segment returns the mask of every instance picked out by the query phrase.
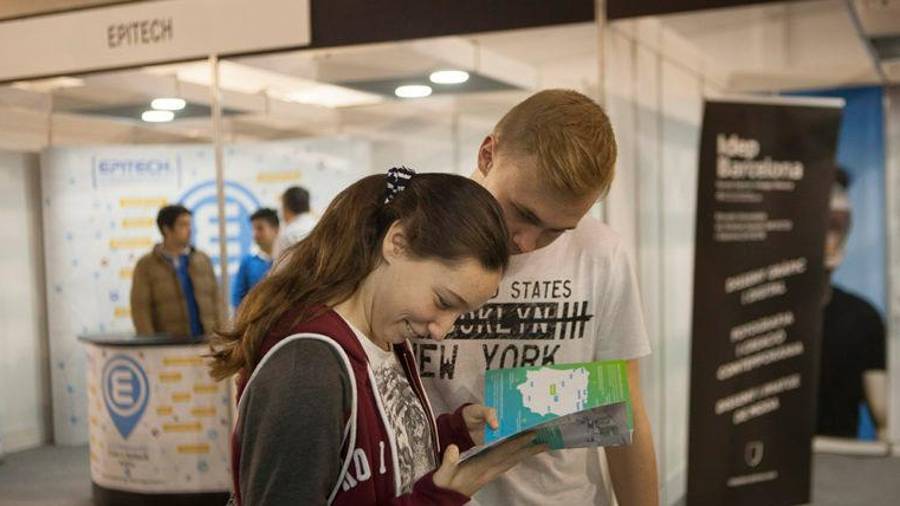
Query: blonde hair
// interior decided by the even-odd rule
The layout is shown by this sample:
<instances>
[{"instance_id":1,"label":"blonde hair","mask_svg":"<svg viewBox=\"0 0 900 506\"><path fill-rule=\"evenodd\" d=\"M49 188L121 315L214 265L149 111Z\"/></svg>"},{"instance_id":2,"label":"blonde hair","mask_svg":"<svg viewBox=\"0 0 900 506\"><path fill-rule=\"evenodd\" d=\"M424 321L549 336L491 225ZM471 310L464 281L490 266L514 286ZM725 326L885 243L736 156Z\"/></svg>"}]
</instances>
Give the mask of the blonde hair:
<instances>
[{"instance_id":1,"label":"blonde hair","mask_svg":"<svg viewBox=\"0 0 900 506\"><path fill-rule=\"evenodd\" d=\"M613 130L608 117L598 104L583 94L572 90L552 89L536 93L511 109L496 125L493 134L497 139L499 151L508 150L513 153L536 156L539 171L544 180L559 192L570 195L581 196L598 191L603 195L607 193L613 180L617 148Z\"/></svg>"}]
</instances>

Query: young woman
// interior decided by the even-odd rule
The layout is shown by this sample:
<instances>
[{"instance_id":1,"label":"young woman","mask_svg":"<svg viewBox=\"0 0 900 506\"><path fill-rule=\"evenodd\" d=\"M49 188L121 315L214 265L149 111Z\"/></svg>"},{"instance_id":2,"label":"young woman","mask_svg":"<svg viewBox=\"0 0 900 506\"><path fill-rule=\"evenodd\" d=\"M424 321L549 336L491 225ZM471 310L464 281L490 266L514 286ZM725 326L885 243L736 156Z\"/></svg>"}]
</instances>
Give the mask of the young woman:
<instances>
[{"instance_id":1,"label":"young woman","mask_svg":"<svg viewBox=\"0 0 900 506\"><path fill-rule=\"evenodd\" d=\"M387 176L367 176L338 195L309 236L289 251L273 272L252 290L240 307L232 330L219 334L214 351L213 375L220 380L238 372L238 419L233 437L234 498L240 506L273 505L463 505L476 490L523 459L545 449L531 444L531 437L518 438L482 456L460 463L458 453L472 447L487 423L496 427L496 415L485 406L467 405L435 419L421 383L408 339L415 336L442 339L460 314L480 306L495 292L509 256L507 234L500 208L488 192L464 177L442 174L415 174L406 169L392 169Z\"/></svg>"}]
</instances>

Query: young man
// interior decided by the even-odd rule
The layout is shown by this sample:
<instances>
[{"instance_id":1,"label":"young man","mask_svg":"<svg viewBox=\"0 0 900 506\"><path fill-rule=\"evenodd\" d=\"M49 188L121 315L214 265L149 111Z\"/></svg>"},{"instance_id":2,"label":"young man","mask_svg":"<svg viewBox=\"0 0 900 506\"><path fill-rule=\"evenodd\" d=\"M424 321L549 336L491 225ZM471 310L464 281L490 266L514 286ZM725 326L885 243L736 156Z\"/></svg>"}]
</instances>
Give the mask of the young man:
<instances>
[{"instance_id":1,"label":"young man","mask_svg":"<svg viewBox=\"0 0 900 506\"><path fill-rule=\"evenodd\" d=\"M163 237L163 242L154 246L153 250L139 259L134 271L130 297L132 318L136 333L140 335L167 334L179 337L195 337L210 333L222 320L220 301L216 278L210 258L190 245L192 221L190 211L179 205L171 205L162 208L157 215L157 225Z\"/></svg>"},{"instance_id":2,"label":"young man","mask_svg":"<svg viewBox=\"0 0 900 506\"><path fill-rule=\"evenodd\" d=\"M308 191L298 186L288 187L282 196L282 215L284 219L284 224L275 243L273 258L277 259L284 251L307 236L315 226L317 221L310 211L310 197Z\"/></svg>"},{"instance_id":3,"label":"young man","mask_svg":"<svg viewBox=\"0 0 900 506\"><path fill-rule=\"evenodd\" d=\"M232 305L237 308L245 296L265 275L271 267L273 262L273 250L275 241L278 237L279 221L277 213L274 209L266 208L261 208L251 215L250 219L253 230L253 239L259 250L244 257L241 262L232 291Z\"/></svg>"},{"instance_id":4,"label":"young man","mask_svg":"<svg viewBox=\"0 0 900 506\"><path fill-rule=\"evenodd\" d=\"M613 180L616 146L613 131L603 110L590 99L574 91L548 90L535 94L509 111L482 143L478 153L478 167L473 177L495 196L503 208L515 254L496 296L479 310L461 318L442 344L421 340L417 344L417 358L436 410L440 413L464 402L482 402L485 369L620 359L627 360L635 427L632 446L605 449L612 483L605 483L598 449L572 449L550 452L525 461L479 493L473 502L483 506L560 504L570 506L607 504L612 487L621 505L658 505L658 483L651 431L642 401L637 359L650 353L636 280L628 255L616 234L598 220L585 216L597 200L606 194Z\"/></svg>"},{"instance_id":5,"label":"young man","mask_svg":"<svg viewBox=\"0 0 900 506\"><path fill-rule=\"evenodd\" d=\"M850 230L852 214L848 192L850 180L846 172L839 168L833 185L825 247L825 268L828 279L823 310L823 329L820 358L818 397L817 434L836 437L854 438L858 436L860 404L864 403L871 414L878 436L883 438L887 420L887 391L885 326L877 309L864 299L830 284L832 275L843 261L846 242Z\"/></svg>"}]
</instances>

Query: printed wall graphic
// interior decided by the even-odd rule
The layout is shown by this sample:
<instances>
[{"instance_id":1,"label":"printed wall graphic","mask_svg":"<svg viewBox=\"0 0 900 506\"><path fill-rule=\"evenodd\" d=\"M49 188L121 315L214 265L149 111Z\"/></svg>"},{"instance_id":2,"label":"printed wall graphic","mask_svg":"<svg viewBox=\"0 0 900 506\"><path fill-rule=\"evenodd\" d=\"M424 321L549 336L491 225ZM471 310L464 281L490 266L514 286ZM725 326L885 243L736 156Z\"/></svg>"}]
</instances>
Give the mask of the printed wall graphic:
<instances>
[{"instance_id":1,"label":"printed wall graphic","mask_svg":"<svg viewBox=\"0 0 900 506\"><path fill-rule=\"evenodd\" d=\"M810 488L811 439L814 430L817 346L821 333L824 281L823 250L837 136L841 115L839 103L794 99L769 102L706 102L701 140L696 235L688 467L687 506L715 504L785 506L809 502Z\"/></svg>"},{"instance_id":2,"label":"printed wall graphic","mask_svg":"<svg viewBox=\"0 0 900 506\"><path fill-rule=\"evenodd\" d=\"M229 459L229 438L231 423L229 412L230 395L227 385L213 382L206 373L202 356L208 351L204 345L174 346L121 347L86 345L91 476L94 483L107 488L135 492L212 492L228 490L230 486Z\"/></svg>"},{"instance_id":3,"label":"printed wall graphic","mask_svg":"<svg viewBox=\"0 0 900 506\"><path fill-rule=\"evenodd\" d=\"M194 212L194 244L219 264L218 226L213 149L207 145L147 145L143 146L104 146L49 149L42 154L42 180L45 252L55 436L60 444L84 444L87 440L86 397L84 352L76 341L78 335L133 331L130 315L129 296L133 268L137 260L161 240L155 220L159 207L179 201ZM252 251L252 234L247 218L259 205L278 208L279 195L289 186L297 183L310 189L312 210L321 212L340 190L371 171L369 143L349 137L325 138L227 146L224 151L228 262L230 274L235 275L241 256Z\"/></svg>"}]
</instances>

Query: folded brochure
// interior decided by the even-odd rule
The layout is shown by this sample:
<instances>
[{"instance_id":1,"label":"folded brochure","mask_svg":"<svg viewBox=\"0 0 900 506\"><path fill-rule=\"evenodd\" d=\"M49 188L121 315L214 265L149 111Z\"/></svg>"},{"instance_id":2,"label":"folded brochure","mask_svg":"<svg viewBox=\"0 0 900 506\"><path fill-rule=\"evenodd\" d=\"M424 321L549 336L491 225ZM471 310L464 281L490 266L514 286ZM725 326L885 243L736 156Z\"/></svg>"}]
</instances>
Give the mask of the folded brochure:
<instances>
[{"instance_id":1,"label":"folded brochure","mask_svg":"<svg viewBox=\"0 0 900 506\"><path fill-rule=\"evenodd\" d=\"M632 440L633 423L627 375L627 364L623 361L597 362L487 370L485 378L485 405L496 409L500 428L494 430L489 427L485 428L485 443L466 452L462 457L469 458L493 447L505 440L527 431L537 431L536 442L545 443L552 449L630 445Z\"/></svg>"}]
</instances>

